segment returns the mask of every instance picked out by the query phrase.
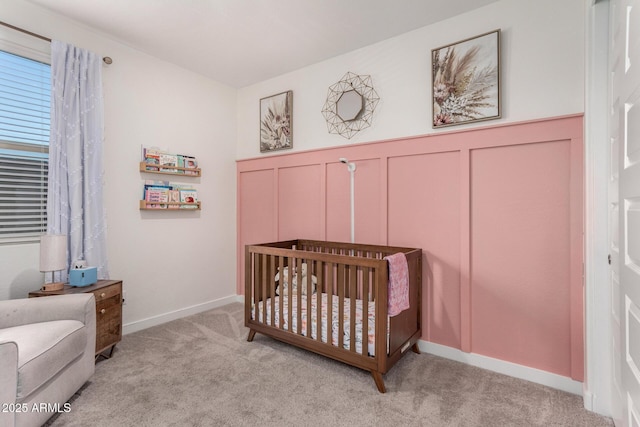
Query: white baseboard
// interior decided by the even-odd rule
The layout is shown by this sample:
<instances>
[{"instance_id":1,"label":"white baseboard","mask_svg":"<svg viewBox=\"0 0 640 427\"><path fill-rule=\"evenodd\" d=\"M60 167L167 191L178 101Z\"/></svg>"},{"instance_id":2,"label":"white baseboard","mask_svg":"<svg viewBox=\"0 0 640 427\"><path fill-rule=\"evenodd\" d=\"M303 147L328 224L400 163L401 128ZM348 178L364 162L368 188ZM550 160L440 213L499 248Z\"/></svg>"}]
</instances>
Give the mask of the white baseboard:
<instances>
[{"instance_id":1,"label":"white baseboard","mask_svg":"<svg viewBox=\"0 0 640 427\"><path fill-rule=\"evenodd\" d=\"M589 391L588 390L584 390L583 395L583 402L585 409L586 409L593 412L598 412L594 409L595 407L594 402L594 398L593 394Z\"/></svg>"},{"instance_id":2,"label":"white baseboard","mask_svg":"<svg viewBox=\"0 0 640 427\"><path fill-rule=\"evenodd\" d=\"M419 340L418 344L421 351L452 360L460 362L502 374L536 383L578 395L583 395L583 383L570 378L540 370L493 358L472 353L465 353L460 350L445 346L421 340Z\"/></svg>"},{"instance_id":3,"label":"white baseboard","mask_svg":"<svg viewBox=\"0 0 640 427\"><path fill-rule=\"evenodd\" d=\"M136 321L128 323L123 325L123 335L139 331L147 328L165 323L174 320L202 312L229 304L234 302L238 302L238 295L232 295L230 296L177 310L159 315ZM245 301L243 297L241 301Z\"/></svg>"}]
</instances>

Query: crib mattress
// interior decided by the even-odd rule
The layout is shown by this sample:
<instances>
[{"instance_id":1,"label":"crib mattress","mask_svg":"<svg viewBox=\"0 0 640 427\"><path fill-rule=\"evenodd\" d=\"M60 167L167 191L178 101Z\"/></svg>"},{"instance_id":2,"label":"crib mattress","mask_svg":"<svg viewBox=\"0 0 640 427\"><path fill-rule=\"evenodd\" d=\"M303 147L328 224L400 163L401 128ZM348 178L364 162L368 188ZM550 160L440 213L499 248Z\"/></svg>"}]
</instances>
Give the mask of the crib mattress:
<instances>
[{"instance_id":1,"label":"crib mattress","mask_svg":"<svg viewBox=\"0 0 640 427\"><path fill-rule=\"evenodd\" d=\"M330 321L332 345L339 346L339 302L338 297L332 297L331 318L328 320L328 299L326 293L321 293L321 341L327 343L328 322ZM363 308L362 300L356 299L355 320L355 348L357 353L362 354L363 335L362 331L363 323ZM349 298L344 298L343 317L343 346L346 350L351 348L351 302ZM368 315L367 335L368 355L375 356L375 308L374 303L370 302L367 307ZM308 312L307 295L301 295L301 332L302 336L307 336ZM311 338L317 339L317 297L315 293L311 297ZM271 326L271 298L267 298L266 304L260 303L260 316L257 320ZM289 330L289 301L286 295L283 299L282 313L283 319L282 330ZM291 330L297 332L297 308L298 304L297 295L293 294L292 299L292 320ZM275 309L274 318L275 328L280 326L280 296L275 296L274 301ZM255 305L252 309L251 317L255 320ZM387 325L387 352L389 343L388 336L389 328ZM263 316L266 305L266 318L263 322Z\"/></svg>"}]
</instances>

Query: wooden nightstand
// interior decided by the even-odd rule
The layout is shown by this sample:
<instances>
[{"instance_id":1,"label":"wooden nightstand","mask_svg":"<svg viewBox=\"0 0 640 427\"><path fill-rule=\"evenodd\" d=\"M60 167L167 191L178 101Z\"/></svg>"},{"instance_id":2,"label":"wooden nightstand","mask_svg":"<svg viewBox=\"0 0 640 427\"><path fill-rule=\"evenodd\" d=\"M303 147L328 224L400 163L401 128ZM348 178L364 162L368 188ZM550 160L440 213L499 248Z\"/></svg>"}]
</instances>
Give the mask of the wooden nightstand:
<instances>
[{"instance_id":1,"label":"wooden nightstand","mask_svg":"<svg viewBox=\"0 0 640 427\"><path fill-rule=\"evenodd\" d=\"M39 297L90 292L94 294L96 303L96 360L100 355L108 359L112 355L116 344L121 341L122 335L122 280L99 280L96 284L83 287L74 287L66 284L62 290L54 291L43 291L41 290L29 292L28 297ZM108 355L102 353L110 349Z\"/></svg>"}]
</instances>

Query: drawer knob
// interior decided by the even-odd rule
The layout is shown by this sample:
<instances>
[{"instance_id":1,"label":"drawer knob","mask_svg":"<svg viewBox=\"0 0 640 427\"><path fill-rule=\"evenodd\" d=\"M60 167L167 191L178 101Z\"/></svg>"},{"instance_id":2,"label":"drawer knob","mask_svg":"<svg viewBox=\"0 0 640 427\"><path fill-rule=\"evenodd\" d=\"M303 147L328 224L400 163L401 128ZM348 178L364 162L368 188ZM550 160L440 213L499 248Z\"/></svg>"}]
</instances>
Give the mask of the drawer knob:
<instances>
[{"instance_id":1,"label":"drawer knob","mask_svg":"<svg viewBox=\"0 0 640 427\"><path fill-rule=\"evenodd\" d=\"M100 294L100 297L103 298L105 297L106 293L104 293L104 292Z\"/></svg>"},{"instance_id":2,"label":"drawer knob","mask_svg":"<svg viewBox=\"0 0 640 427\"><path fill-rule=\"evenodd\" d=\"M104 309L101 309L100 313L103 314L107 313L106 312L106 309L102 308Z\"/></svg>"}]
</instances>

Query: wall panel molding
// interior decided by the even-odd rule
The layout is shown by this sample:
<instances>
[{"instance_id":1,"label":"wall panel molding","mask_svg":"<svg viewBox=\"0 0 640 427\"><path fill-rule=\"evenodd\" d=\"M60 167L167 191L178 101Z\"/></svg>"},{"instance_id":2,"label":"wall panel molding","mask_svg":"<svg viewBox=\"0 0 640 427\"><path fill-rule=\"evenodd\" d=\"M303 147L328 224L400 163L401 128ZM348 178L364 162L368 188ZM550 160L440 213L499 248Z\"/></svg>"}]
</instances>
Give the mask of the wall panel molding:
<instances>
[{"instance_id":1,"label":"wall panel molding","mask_svg":"<svg viewBox=\"0 0 640 427\"><path fill-rule=\"evenodd\" d=\"M532 121L455 130L426 135L242 160L238 161L238 294L243 292L244 244L255 243L258 234L278 240L285 238L325 238L349 241L348 173L338 159L343 156L356 163L356 242L422 247L423 251L423 341L506 361L582 381L584 368L583 247L583 115L572 115ZM273 188L265 188L265 181L245 179L246 174L268 170L273 172ZM278 223L274 233L260 230L246 210L259 211L261 224ZM287 205L260 209L261 195L271 193L278 204L287 199ZM281 192L307 194L307 201L299 207ZM492 330L498 325L505 329L505 336ZM286 186L279 180L286 169Z\"/></svg>"}]
</instances>

